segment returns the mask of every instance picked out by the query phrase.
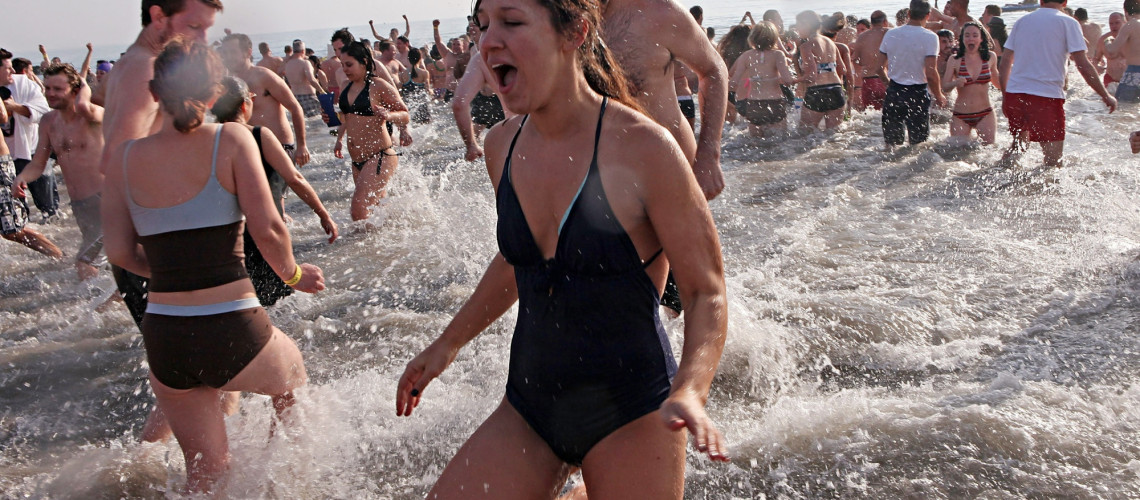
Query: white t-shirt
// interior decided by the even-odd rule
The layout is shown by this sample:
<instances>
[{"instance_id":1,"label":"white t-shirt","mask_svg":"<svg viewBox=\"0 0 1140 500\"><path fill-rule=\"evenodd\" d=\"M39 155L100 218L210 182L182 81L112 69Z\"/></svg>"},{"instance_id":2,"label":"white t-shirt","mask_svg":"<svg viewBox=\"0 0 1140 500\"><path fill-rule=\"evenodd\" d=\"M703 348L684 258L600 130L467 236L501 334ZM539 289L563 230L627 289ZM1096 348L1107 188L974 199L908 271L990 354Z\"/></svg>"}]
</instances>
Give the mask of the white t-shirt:
<instances>
[{"instance_id":1,"label":"white t-shirt","mask_svg":"<svg viewBox=\"0 0 1140 500\"><path fill-rule=\"evenodd\" d=\"M1065 64L1070 53L1088 50L1079 22L1057 9L1041 8L1017 20L1004 47L1014 51L1014 58L1005 92L1029 94L1050 98L1064 98Z\"/></svg>"},{"instance_id":2,"label":"white t-shirt","mask_svg":"<svg viewBox=\"0 0 1140 500\"><path fill-rule=\"evenodd\" d=\"M15 113L9 114L14 118L14 129L11 136L6 136L5 139L13 159L30 160L38 144L38 124L42 116L50 111L47 101L38 85L22 74L16 74L12 77L14 82L6 87L11 91L13 101L25 106L30 110L31 118Z\"/></svg>"},{"instance_id":3,"label":"white t-shirt","mask_svg":"<svg viewBox=\"0 0 1140 500\"><path fill-rule=\"evenodd\" d=\"M938 56L939 44L937 34L925 28L908 24L891 29L884 35L879 50L888 56L888 71L890 80L903 85L914 85L927 83L925 68L926 57Z\"/></svg>"}]
</instances>

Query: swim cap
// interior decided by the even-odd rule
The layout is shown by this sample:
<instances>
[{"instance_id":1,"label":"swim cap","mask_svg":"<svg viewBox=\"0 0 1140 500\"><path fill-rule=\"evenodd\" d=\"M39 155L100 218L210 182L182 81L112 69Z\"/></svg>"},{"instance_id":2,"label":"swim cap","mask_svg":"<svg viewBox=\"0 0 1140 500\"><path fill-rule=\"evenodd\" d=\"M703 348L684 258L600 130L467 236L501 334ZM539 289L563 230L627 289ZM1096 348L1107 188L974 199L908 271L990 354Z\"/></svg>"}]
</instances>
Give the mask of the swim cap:
<instances>
[{"instance_id":1,"label":"swim cap","mask_svg":"<svg viewBox=\"0 0 1140 500\"><path fill-rule=\"evenodd\" d=\"M99 71L110 72L113 67L114 66L110 63L108 62L98 63L96 70Z\"/></svg>"}]
</instances>

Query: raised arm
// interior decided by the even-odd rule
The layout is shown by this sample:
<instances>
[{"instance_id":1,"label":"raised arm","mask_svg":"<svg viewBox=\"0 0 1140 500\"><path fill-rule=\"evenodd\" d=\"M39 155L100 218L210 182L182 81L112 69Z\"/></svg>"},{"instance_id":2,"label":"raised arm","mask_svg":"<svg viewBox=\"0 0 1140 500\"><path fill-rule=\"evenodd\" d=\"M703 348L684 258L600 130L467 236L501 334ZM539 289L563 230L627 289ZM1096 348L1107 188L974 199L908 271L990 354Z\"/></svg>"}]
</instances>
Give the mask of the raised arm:
<instances>
[{"instance_id":1,"label":"raised arm","mask_svg":"<svg viewBox=\"0 0 1140 500\"><path fill-rule=\"evenodd\" d=\"M321 221L322 228L329 237L328 243L332 243L339 237L338 227L312 187L294 165L292 160L272 131L262 126L259 130L261 134L262 154L269 164L301 200L314 211Z\"/></svg>"},{"instance_id":2,"label":"raised arm","mask_svg":"<svg viewBox=\"0 0 1140 500\"><path fill-rule=\"evenodd\" d=\"M691 167L707 199L713 199L725 188L720 163L722 131L727 108L728 76L724 62L690 14L671 1L675 14L680 13L683 17L676 20L678 33L670 39L675 41L668 47L675 57L698 75L699 81L700 120L701 124L697 145L696 159Z\"/></svg>"},{"instance_id":3,"label":"raised arm","mask_svg":"<svg viewBox=\"0 0 1140 500\"><path fill-rule=\"evenodd\" d=\"M448 55L456 55L443 43L439 28L440 21L437 19L433 21L433 34L436 47L442 58Z\"/></svg>"},{"instance_id":4,"label":"raised arm","mask_svg":"<svg viewBox=\"0 0 1140 500\"><path fill-rule=\"evenodd\" d=\"M80 75L81 79L86 80L88 75L90 71L90 66L92 58L93 50L93 43L86 43L87 53L81 67L80 71Z\"/></svg>"},{"instance_id":5,"label":"raised arm","mask_svg":"<svg viewBox=\"0 0 1140 500\"><path fill-rule=\"evenodd\" d=\"M410 22L406 14L402 15L403 19L405 22L405 30L403 34L404 37L410 40L411 39L410 34Z\"/></svg>"},{"instance_id":6,"label":"raised arm","mask_svg":"<svg viewBox=\"0 0 1140 500\"><path fill-rule=\"evenodd\" d=\"M747 20L750 26L755 26L756 23L750 11L746 11L740 22L737 24L743 24Z\"/></svg>"},{"instance_id":7,"label":"raised arm","mask_svg":"<svg viewBox=\"0 0 1140 500\"><path fill-rule=\"evenodd\" d=\"M41 70L46 70L50 65L50 59L44 45L40 44L38 47L40 53L42 57L42 60L40 64Z\"/></svg>"},{"instance_id":8,"label":"raised arm","mask_svg":"<svg viewBox=\"0 0 1140 500\"><path fill-rule=\"evenodd\" d=\"M369 26L375 40L383 40L388 38L383 36L382 36L376 31L373 20L369 20Z\"/></svg>"},{"instance_id":9,"label":"raised arm","mask_svg":"<svg viewBox=\"0 0 1140 500\"><path fill-rule=\"evenodd\" d=\"M104 107L92 103L92 90L85 80L81 80L80 88L75 99L76 110L79 115L92 124L102 124L104 116Z\"/></svg>"}]
</instances>

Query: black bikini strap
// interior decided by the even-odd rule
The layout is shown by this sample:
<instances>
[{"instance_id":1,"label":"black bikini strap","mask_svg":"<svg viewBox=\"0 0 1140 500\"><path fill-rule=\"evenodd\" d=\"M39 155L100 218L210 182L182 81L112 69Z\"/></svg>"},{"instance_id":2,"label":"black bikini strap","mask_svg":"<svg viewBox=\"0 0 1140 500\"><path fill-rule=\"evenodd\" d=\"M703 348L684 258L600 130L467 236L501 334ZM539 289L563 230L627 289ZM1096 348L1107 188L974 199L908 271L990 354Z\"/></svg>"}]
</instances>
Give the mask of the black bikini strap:
<instances>
[{"instance_id":1,"label":"black bikini strap","mask_svg":"<svg viewBox=\"0 0 1140 500\"><path fill-rule=\"evenodd\" d=\"M502 175L507 175L507 171L509 168L513 154L514 149L518 139L521 134L521 131L526 121L529 117L529 115L525 115L522 120L517 131L513 138L509 148L508 154L505 161L504 166L504 171Z\"/></svg>"},{"instance_id":2,"label":"black bikini strap","mask_svg":"<svg viewBox=\"0 0 1140 500\"><path fill-rule=\"evenodd\" d=\"M647 260L643 264L643 268L649 267L663 252L663 248L661 248L656 252Z\"/></svg>"},{"instance_id":3,"label":"black bikini strap","mask_svg":"<svg viewBox=\"0 0 1140 500\"><path fill-rule=\"evenodd\" d=\"M592 159L591 168L597 167L598 146L602 131L602 121L607 107L608 97L603 96L603 100L601 105L595 137L594 151Z\"/></svg>"}]
</instances>

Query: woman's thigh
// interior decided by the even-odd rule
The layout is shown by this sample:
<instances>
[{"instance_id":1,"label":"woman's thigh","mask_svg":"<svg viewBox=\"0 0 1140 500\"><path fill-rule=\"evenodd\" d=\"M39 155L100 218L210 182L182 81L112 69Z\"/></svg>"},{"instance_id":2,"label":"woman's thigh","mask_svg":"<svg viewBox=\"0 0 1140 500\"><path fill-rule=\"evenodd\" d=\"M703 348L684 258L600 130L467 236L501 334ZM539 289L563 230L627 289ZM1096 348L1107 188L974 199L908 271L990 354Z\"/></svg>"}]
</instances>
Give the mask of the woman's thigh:
<instances>
[{"instance_id":1,"label":"woman's thigh","mask_svg":"<svg viewBox=\"0 0 1140 500\"><path fill-rule=\"evenodd\" d=\"M226 391L244 391L273 396L282 395L304 384L307 378L301 354L294 341L275 327L273 327L273 333L269 341L249 364L220 389Z\"/></svg>"},{"instance_id":2,"label":"woman's thigh","mask_svg":"<svg viewBox=\"0 0 1140 500\"><path fill-rule=\"evenodd\" d=\"M498 407L464 444L449 463L427 497L437 499L460 499L476 497L529 500L555 497L565 482L569 472L569 466L556 457L549 447L530 427L517 411L504 399Z\"/></svg>"},{"instance_id":3,"label":"woman's thigh","mask_svg":"<svg viewBox=\"0 0 1140 500\"><path fill-rule=\"evenodd\" d=\"M687 431L669 431L658 411L644 416L616 430L592 448L583 462L582 472L590 500L641 498L664 499L681 499L684 491L685 447Z\"/></svg>"}]
</instances>

